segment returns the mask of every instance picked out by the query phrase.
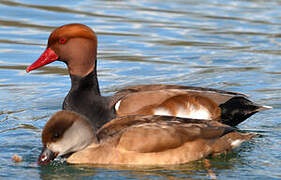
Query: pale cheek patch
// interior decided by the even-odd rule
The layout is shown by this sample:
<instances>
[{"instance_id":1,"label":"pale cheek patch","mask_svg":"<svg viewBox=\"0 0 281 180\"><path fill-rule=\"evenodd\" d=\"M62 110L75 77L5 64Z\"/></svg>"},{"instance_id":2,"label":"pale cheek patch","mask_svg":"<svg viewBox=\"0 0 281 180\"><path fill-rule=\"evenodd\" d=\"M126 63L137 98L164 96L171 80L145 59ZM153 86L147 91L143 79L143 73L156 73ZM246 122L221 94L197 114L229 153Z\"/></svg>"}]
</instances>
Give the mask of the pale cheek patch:
<instances>
[{"instance_id":1,"label":"pale cheek patch","mask_svg":"<svg viewBox=\"0 0 281 180\"><path fill-rule=\"evenodd\" d=\"M62 145L58 143L51 143L47 145L47 148L54 152L59 152L58 156L62 154L61 152L64 151L63 145Z\"/></svg>"}]
</instances>

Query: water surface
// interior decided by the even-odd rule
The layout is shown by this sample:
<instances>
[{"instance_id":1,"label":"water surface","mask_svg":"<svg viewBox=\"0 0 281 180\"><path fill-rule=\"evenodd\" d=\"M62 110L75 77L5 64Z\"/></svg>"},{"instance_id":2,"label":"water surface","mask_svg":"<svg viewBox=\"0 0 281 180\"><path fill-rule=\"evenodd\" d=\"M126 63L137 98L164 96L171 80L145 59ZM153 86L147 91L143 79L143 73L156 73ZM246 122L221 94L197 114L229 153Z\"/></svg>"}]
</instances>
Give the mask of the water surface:
<instances>
[{"instance_id":1,"label":"water surface","mask_svg":"<svg viewBox=\"0 0 281 180\"><path fill-rule=\"evenodd\" d=\"M202 0L191 1L179 0L156 0L130 1L114 0L108 1L88 0L58 1L12 0L2 0L0 4L0 137L0 179L74 179L81 178L90 179L94 178L99 179L111 178L116 179L183 179L187 178L202 179L208 178L229 179L276 179L281 178L281 138L281 103L281 17L280 12L281 4L278 0L262 1L256 0L224 1ZM41 147L41 131L48 118L61 107L62 102L70 87L70 82L64 63L57 62L27 74L24 69L38 58L45 47L50 32L57 26L77 22L86 24L95 30L98 36L98 76L103 95L109 95L125 86L138 84L157 83L202 86L246 93L256 102L274 107L274 109L255 115L237 127L244 130L258 133L262 135L229 154L209 159L211 167L206 167L204 160L183 165L163 167L77 166L57 162L45 167L39 167L35 163ZM11 159L14 153L23 157L22 163L14 163Z\"/></svg>"}]
</instances>

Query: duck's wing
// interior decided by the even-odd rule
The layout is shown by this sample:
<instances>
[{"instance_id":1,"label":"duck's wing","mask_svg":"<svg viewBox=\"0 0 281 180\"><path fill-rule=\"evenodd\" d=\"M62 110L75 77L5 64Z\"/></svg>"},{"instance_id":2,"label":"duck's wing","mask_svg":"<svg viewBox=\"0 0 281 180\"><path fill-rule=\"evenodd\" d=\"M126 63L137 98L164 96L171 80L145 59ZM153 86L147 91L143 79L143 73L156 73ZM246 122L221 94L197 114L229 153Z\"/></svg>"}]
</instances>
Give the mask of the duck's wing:
<instances>
[{"instance_id":1,"label":"duck's wing","mask_svg":"<svg viewBox=\"0 0 281 180\"><path fill-rule=\"evenodd\" d=\"M129 86L124 88L120 90L114 95L115 101L118 101L118 97L122 97L132 93L137 93L147 91L155 91L162 90L175 89L179 90L188 91L195 93L205 94L208 96L209 93L213 94L217 94L229 96L241 96L248 97L248 95L243 93L228 91L221 90L212 88L208 88L191 86L176 85L158 84L151 84L147 85L143 85Z\"/></svg>"},{"instance_id":2,"label":"duck's wing","mask_svg":"<svg viewBox=\"0 0 281 180\"><path fill-rule=\"evenodd\" d=\"M200 95L211 98L217 104L221 104L225 102L231 98L232 97L237 96L241 96L248 97L248 95L241 93L229 91L219 90L220 89L207 88L191 86L173 85L157 84L154 84L150 85L142 85L132 86L126 87L117 92L113 97L112 95L112 104L116 104L119 100L131 94L136 94L148 91L153 91L151 92L158 94L156 93L160 91L159 90L165 91L166 90L175 89L173 90L178 90L178 92L184 92L192 94Z\"/></svg>"},{"instance_id":3,"label":"duck's wing","mask_svg":"<svg viewBox=\"0 0 281 180\"><path fill-rule=\"evenodd\" d=\"M189 142L194 142L198 141L199 145L201 143L201 139L216 139L220 137L229 132L230 129L222 127L209 126L208 124L198 123L199 122L188 123L184 123L176 121L171 123L162 121L157 123L148 123L134 126L126 130L121 136L119 142L117 146L120 149L124 149L128 151L132 151L140 153L147 153L164 152L169 150L178 148Z\"/></svg>"},{"instance_id":4,"label":"duck's wing","mask_svg":"<svg viewBox=\"0 0 281 180\"><path fill-rule=\"evenodd\" d=\"M233 144L247 140L253 137L245 137L236 131L236 129L226 125L224 125L216 121L208 121L167 116L129 116L115 119L101 128L97 134L101 142L112 138L119 139L113 144L119 149L131 152L144 153L154 153L165 152L186 146L190 143L190 149L186 152L193 153L189 150L196 152L196 153L202 151L203 154L219 153L234 148Z\"/></svg>"},{"instance_id":5,"label":"duck's wing","mask_svg":"<svg viewBox=\"0 0 281 180\"><path fill-rule=\"evenodd\" d=\"M131 115L129 116L125 116L116 118L102 126L97 132L97 136L99 140L103 141L118 134L123 133L129 129L136 129L140 128L140 129L144 128L151 129L148 127L155 127L155 129L162 129L169 128L178 129L181 133L184 128L186 132L190 132L188 136L192 139L196 133L202 137L210 138L218 136L218 137L224 135L224 134L235 130L236 128L231 127L218 122L219 121L208 121L197 119L182 118L170 116L148 115L144 116L140 115ZM191 134L195 134L192 137Z\"/></svg>"},{"instance_id":6,"label":"duck's wing","mask_svg":"<svg viewBox=\"0 0 281 180\"><path fill-rule=\"evenodd\" d=\"M219 105L226 102L230 99L238 95L230 93L224 93L200 88L179 86L165 85L156 85L154 86L148 85L146 86L138 86L127 89L119 92L112 97L112 104L118 116L134 115L138 114L147 115L168 115L187 118L208 119L216 120L220 118L221 113Z\"/></svg>"},{"instance_id":7,"label":"duck's wing","mask_svg":"<svg viewBox=\"0 0 281 180\"><path fill-rule=\"evenodd\" d=\"M132 86L121 90L111 97L110 107L114 109L118 117L130 115L164 115L198 119L217 120L229 125L234 126L242 122L258 111L269 109L270 107L259 105L247 99L245 94L208 88L188 86L170 85L146 85Z\"/></svg>"},{"instance_id":8,"label":"duck's wing","mask_svg":"<svg viewBox=\"0 0 281 180\"><path fill-rule=\"evenodd\" d=\"M211 88L198 87L194 86L173 85L162 84L150 84L146 85L142 85L130 86L124 88L117 92L117 94L126 94L135 92L150 91L157 90L174 89L185 90L202 91L202 92L205 91L216 92L222 94L236 95L245 96L249 96L246 94L237 92L227 91Z\"/></svg>"}]
</instances>

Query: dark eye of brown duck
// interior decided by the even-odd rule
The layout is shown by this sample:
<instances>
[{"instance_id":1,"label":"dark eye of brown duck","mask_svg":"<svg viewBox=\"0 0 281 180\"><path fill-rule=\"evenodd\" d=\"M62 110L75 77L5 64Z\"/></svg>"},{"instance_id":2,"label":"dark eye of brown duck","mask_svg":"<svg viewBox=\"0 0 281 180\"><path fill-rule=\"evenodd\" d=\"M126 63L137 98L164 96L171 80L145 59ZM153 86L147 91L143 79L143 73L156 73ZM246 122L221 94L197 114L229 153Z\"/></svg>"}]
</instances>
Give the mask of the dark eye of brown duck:
<instances>
[{"instance_id":1,"label":"dark eye of brown duck","mask_svg":"<svg viewBox=\"0 0 281 180\"><path fill-rule=\"evenodd\" d=\"M67 38L60 38L59 41L60 44L65 44L67 40L65 39Z\"/></svg>"},{"instance_id":2,"label":"dark eye of brown duck","mask_svg":"<svg viewBox=\"0 0 281 180\"><path fill-rule=\"evenodd\" d=\"M59 135L61 134L57 132L53 134L52 140L54 141L60 138L61 135Z\"/></svg>"}]
</instances>

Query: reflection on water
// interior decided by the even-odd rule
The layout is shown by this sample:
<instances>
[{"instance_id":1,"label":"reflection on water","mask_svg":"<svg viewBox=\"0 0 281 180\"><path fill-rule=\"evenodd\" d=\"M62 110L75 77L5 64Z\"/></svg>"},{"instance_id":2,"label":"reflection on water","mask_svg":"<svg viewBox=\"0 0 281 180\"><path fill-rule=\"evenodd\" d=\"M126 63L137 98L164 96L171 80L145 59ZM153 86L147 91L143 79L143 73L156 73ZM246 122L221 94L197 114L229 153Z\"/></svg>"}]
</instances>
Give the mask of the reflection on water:
<instances>
[{"instance_id":1,"label":"reflection on water","mask_svg":"<svg viewBox=\"0 0 281 180\"><path fill-rule=\"evenodd\" d=\"M50 3L46 1L24 0L20 1L12 0L2 0L0 4L0 133L0 179L48 179L107 178L122 179L126 178L139 179L156 179L216 178L220 179L255 178L281 178L280 169L281 164L280 155L281 80L281 60L280 56L281 34L280 2L276 0L264 1L217 1L205 0L187 1L183 0L165 1L154 0L134 1L110 1L88 0L67 2L60 0ZM49 34L54 28L61 25L76 22L87 24L97 32L99 44L98 51L98 75L103 95L109 95L127 85L154 83L189 85L218 88L225 90L238 91L250 95L252 100L258 103L273 106L273 110L257 114L241 125L240 129L256 132L262 135L230 154L208 158L209 162L207 166L204 160L183 165L164 167L159 167L81 166L68 165L64 163L57 162L45 167L38 167L35 163L41 147L41 130L50 115L61 108L62 102L70 87L70 79L63 63L57 62L40 69L29 74L25 73L25 68L38 58L45 48ZM23 157L22 163L14 163L11 159L14 153Z\"/></svg>"}]
</instances>

